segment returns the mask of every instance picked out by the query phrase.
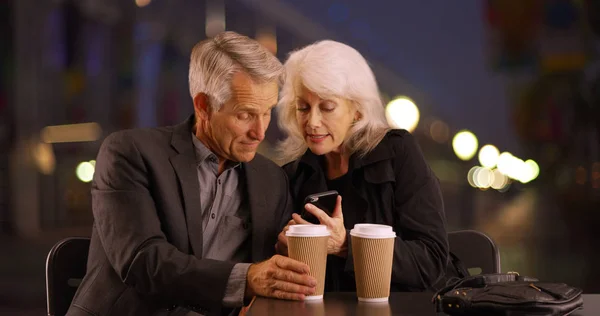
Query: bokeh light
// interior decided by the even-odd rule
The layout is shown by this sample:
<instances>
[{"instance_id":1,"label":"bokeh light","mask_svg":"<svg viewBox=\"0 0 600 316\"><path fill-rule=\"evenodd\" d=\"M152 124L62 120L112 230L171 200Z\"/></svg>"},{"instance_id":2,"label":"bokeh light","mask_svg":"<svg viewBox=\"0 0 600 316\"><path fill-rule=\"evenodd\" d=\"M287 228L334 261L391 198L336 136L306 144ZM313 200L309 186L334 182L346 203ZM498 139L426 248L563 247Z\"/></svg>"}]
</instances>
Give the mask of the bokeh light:
<instances>
[{"instance_id":1,"label":"bokeh light","mask_svg":"<svg viewBox=\"0 0 600 316\"><path fill-rule=\"evenodd\" d=\"M486 168L482 168L480 167L475 173L474 178L474 182L478 188L486 189L490 187L494 180L493 176L494 176L493 172L490 169Z\"/></svg>"},{"instance_id":2,"label":"bokeh light","mask_svg":"<svg viewBox=\"0 0 600 316\"><path fill-rule=\"evenodd\" d=\"M481 189L482 190L486 190L490 188L497 190L501 192L506 192L511 182L509 178L497 169L492 169L478 166L474 166L468 171L467 178L468 182L472 187Z\"/></svg>"},{"instance_id":3,"label":"bokeh light","mask_svg":"<svg viewBox=\"0 0 600 316\"><path fill-rule=\"evenodd\" d=\"M579 185L583 185L586 183L587 179L587 170L582 166L580 166L576 168L575 173L575 182Z\"/></svg>"},{"instance_id":4,"label":"bokeh light","mask_svg":"<svg viewBox=\"0 0 600 316\"><path fill-rule=\"evenodd\" d=\"M525 174L523 175L522 182L525 183L529 182L536 179L538 177L540 170L539 165L533 160L529 159L524 162L526 167L525 170Z\"/></svg>"},{"instance_id":5,"label":"bokeh light","mask_svg":"<svg viewBox=\"0 0 600 316\"><path fill-rule=\"evenodd\" d=\"M256 37L256 40L274 55L277 53L277 43L276 32L275 28L271 28L263 27L258 30Z\"/></svg>"},{"instance_id":6,"label":"bokeh light","mask_svg":"<svg viewBox=\"0 0 600 316\"><path fill-rule=\"evenodd\" d=\"M418 124L420 117L420 113L417 107L413 101L408 98L404 97L399 97L387 103L386 112L386 117L389 125L395 128L405 129L412 133Z\"/></svg>"},{"instance_id":7,"label":"bokeh light","mask_svg":"<svg viewBox=\"0 0 600 316\"><path fill-rule=\"evenodd\" d=\"M86 162L82 162L77 166L76 171L76 175L79 180L86 183L92 181L95 169L94 164L95 166L95 161L93 164L88 161L84 161Z\"/></svg>"},{"instance_id":8,"label":"bokeh light","mask_svg":"<svg viewBox=\"0 0 600 316\"><path fill-rule=\"evenodd\" d=\"M469 171L467 175L468 184L475 188L477 188L477 186L474 181L476 171L481 167L477 166L473 166Z\"/></svg>"},{"instance_id":9,"label":"bokeh light","mask_svg":"<svg viewBox=\"0 0 600 316\"><path fill-rule=\"evenodd\" d=\"M56 143L79 142L89 142L98 140L102 134L102 129L99 123L93 122L88 123L68 124L62 125L46 126L41 130L40 135L41 140L46 143Z\"/></svg>"},{"instance_id":10,"label":"bokeh light","mask_svg":"<svg viewBox=\"0 0 600 316\"><path fill-rule=\"evenodd\" d=\"M42 174L49 175L53 174L55 170L56 166L56 160L53 148L51 144L43 143L41 142L36 144L34 148L33 153L34 160L38 169Z\"/></svg>"},{"instance_id":11,"label":"bokeh light","mask_svg":"<svg viewBox=\"0 0 600 316\"><path fill-rule=\"evenodd\" d=\"M511 168L512 160L515 157L509 152L504 152L499 155L497 162L497 167L500 172L506 175L510 174L509 173Z\"/></svg>"},{"instance_id":12,"label":"bokeh light","mask_svg":"<svg viewBox=\"0 0 600 316\"><path fill-rule=\"evenodd\" d=\"M139 7L144 7L148 5L149 3L150 5L151 0L135 0L136 5Z\"/></svg>"},{"instance_id":13,"label":"bokeh light","mask_svg":"<svg viewBox=\"0 0 600 316\"><path fill-rule=\"evenodd\" d=\"M510 182L509 178L498 170L499 169L494 169L493 172L493 179L491 184L490 187L496 190L501 190L505 188Z\"/></svg>"},{"instance_id":14,"label":"bokeh light","mask_svg":"<svg viewBox=\"0 0 600 316\"><path fill-rule=\"evenodd\" d=\"M431 123L430 128L430 134L433 140L439 143L444 143L448 140L450 135L449 128L447 124L440 120L436 120Z\"/></svg>"},{"instance_id":15,"label":"bokeh light","mask_svg":"<svg viewBox=\"0 0 600 316\"><path fill-rule=\"evenodd\" d=\"M540 169L537 163L533 160L529 159L526 162L508 152L504 152L498 157L497 167L500 172L505 175L512 179L517 180L523 183L527 183L537 178L540 172Z\"/></svg>"},{"instance_id":16,"label":"bokeh light","mask_svg":"<svg viewBox=\"0 0 600 316\"><path fill-rule=\"evenodd\" d=\"M452 144L454 151L458 158L465 161L470 160L474 156L477 151L478 147L478 141L475 135L471 132L467 130L462 130L455 135L453 139Z\"/></svg>"},{"instance_id":17,"label":"bokeh light","mask_svg":"<svg viewBox=\"0 0 600 316\"><path fill-rule=\"evenodd\" d=\"M500 153L498 149L495 146L488 144L480 148L478 159L479 158L480 163L483 167L492 168L496 166Z\"/></svg>"}]
</instances>

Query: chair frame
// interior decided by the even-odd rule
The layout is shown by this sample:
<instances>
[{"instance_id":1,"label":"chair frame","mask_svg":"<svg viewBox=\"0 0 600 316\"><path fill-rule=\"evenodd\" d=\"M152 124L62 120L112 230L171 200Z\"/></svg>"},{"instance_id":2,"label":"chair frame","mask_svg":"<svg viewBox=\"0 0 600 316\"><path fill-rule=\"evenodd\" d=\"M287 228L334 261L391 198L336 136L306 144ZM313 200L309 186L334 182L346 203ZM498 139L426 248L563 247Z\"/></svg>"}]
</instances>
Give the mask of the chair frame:
<instances>
[{"instance_id":1,"label":"chair frame","mask_svg":"<svg viewBox=\"0 0 600 316\"><path fill-rule=\"evenodd\" d=\"M475 234L486 239L491 247L493 258L493 269L492 273L501 273L501 265L499 249L493 239L488 235L480 231L474 230L458 230L456 231L448 232L448 238L450 242L451 235L456 234L465 234L463 233ZM450 251L452 251L452 245L450 244ZM463 259L459 257L461 260ZM481 272L484 273L484 271Z\"/></svg>"},{"instance_id":2,"label":"chair frame","mask_svg":"<svg viewBox=\"0 0 600 316\"><path fill-rule=\"evenodd\" d=\"M69 237L59 241L52 247L47 256L46 261L45 272L46 282L46 286L47 316L56 316L56 300L52 297L57 294L50 292L54 289L50 289L55 285L55 273L54 269L57 255L60 250L68 244L74 241L88 241L88 250L89 248L90 237ZM88 253L83 254L86 256L86 264L87 260Z\"/></svg>"}]
</instances>

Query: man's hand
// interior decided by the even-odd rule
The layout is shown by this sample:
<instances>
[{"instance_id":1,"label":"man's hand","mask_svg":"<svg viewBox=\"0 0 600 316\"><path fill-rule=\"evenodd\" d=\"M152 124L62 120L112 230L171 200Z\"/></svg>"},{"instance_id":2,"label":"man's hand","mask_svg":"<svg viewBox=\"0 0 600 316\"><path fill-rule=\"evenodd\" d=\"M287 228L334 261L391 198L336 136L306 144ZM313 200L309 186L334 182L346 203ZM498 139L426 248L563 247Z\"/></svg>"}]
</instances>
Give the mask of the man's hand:
<instances>
[{"instance_id":1,"label":"man's hand","mask_svg":"<svg viewBox=\"0 0 600 316\"><path fill-rule=\"evenodd\" d=\"M284 256L288 256L288 240L286 234L287 231L291 225L296 225L296 223L292 218L283 229L278 236L278 240L275 246L275 252L279 254Z\"/></svg>"},{"instance_id":2,"label":"man's hand","mask_svg":"<svg viewBox=\"0 0 600 316\"><path fill-rule=\"evenodd\" d=\"M314 293L316 289L316 280L309 275L309 267L303 263L280 255L276 255L261 263L253 264L248 268L245 297L249 298L253 296L261 296L292 300L304 300L305 295L309 295Z\"/></svg>"}]
</instances>

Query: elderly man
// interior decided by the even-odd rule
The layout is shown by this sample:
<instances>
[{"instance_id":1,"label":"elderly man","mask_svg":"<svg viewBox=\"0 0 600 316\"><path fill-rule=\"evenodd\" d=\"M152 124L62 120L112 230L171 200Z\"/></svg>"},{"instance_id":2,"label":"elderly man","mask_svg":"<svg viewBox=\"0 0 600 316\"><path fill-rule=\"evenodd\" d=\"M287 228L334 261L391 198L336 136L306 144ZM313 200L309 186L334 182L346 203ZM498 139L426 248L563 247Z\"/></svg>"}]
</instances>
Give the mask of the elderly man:
<instances>
[{"instance_id":1,"label":"elderly man","mask_svg":"<svg viewBox=\"0 0 600 316\"><path fill-rule=\"evenodd\" d=\"M184 314L225 315L234 313L255 295L299 300L314 292L316 281L308 275L308 266L290 258L274 255L274 246L279 232L292 212L286 176L277 165L256 153L258 145L262 141L278 96L278 81L283 70L280 62L253 39L231 32L226 32L197 44L192 50L189 73L189 84L194 106L194 115L180 125L153 129L137 129L118 132L106 137L98 155L92 193L94 219L87 273L74 298L67 315L180 315Z\"/></svg>"}]
</instances>

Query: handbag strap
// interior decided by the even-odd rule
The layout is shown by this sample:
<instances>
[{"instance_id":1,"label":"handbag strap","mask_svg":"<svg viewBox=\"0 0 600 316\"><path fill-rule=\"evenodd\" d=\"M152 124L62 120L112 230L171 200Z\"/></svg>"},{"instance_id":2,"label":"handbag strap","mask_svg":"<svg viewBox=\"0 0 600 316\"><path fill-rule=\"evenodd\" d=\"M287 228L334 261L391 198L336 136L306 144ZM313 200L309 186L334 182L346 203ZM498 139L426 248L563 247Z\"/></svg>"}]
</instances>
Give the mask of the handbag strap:
<instances>
[{"instance_id":1,"label":"handbag strap","mask_svg":"<svg viewBox=\"0 0 600 316\"><path fill-rule=\"evenodd\" d=\"M448 284L447 286L439 290L436 294L442 295L449 291L459 287L471 287L476 288L485 286L491 284L506 282L524 281L525 282L536 282L540 280L530 277L525 276L521 276L517 273L513 272L507 273L485 274L470 276L457 280Z\"/></svg>"},{"instance_id":2,"label":"handbag strap","mask_svg":"<svg viewBox=\"0 0 600 316\"><path fill-rule=\"evenodd\" d=\"M451 262L455 268L458 276L460 279L470 276L470 274L465 266L461 260L451 251L449 251Z\"/></svg>"}]
</instances>

